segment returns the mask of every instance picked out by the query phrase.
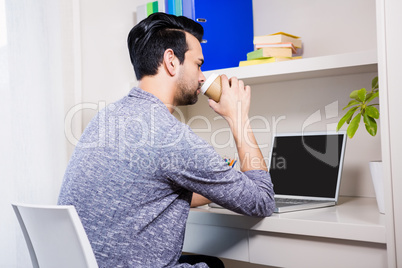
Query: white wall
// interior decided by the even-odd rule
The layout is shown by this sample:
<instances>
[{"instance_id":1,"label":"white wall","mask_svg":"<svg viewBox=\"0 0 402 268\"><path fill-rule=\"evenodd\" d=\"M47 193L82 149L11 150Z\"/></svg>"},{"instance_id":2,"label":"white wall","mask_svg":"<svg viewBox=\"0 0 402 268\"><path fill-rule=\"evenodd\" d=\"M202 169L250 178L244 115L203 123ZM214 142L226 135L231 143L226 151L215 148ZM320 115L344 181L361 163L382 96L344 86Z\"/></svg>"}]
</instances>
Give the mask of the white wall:
<instances>
[{"instance_id":1,"label":"white wall","mask_svg":"<svg viewBox=\"0 0 402 268\"><path fill-rule=\"evenodd\" d=\"M108 0L101 1L91 0L81 0L80 4L82 68L82 102L91 108L75 113L76 118L82 116L82 127L85 127L100 108L127 95L130 89L138 84L136 80L133 68L130 61L127 45L127 36L132 27L137 24L136 6L149 2L148 0L119 0L118 5L116 1ZM186 107L179 108L182 113L186 114Z\"/></svg>"},{"instance_id":2,"label":"white wall","mask_svg":"<svg viewBox=\"0 0 402 268\"><path fill-rule=\"evenodd\" d=\"M375 0L339 0L335 1L299 0L284 0L280 1L272 0L253 0L254 22L254 35L264 35L282 31L302 37L303 43L303 57L311 57L367 50L376 49L376 19Z\"/></svg>"},{"instance_id":3,"label":"white wall","mask_svg":"<svg viewBox=\"0 0 402 268\"><path fill-rule=\"evenodd\" d=\"M127 37L130 30L136 23L136 6L148 2L147 0L119 0L118 2L111 0L98 1L94 0L80 0L81 18L81 40L82 62L82 86L83 92L82 101L85 103L93 103L98 105L100 102L109 103L115 101L128 94L132 86L136 84L135 75L130 60L127 47ZM83 112L83 126L86 126L90 120L95 114L95 110L88 109Z\"/></svg>"},{"instance_id":4,"label":"white wall","mask_svg":"<svg viewBox=\"0 0 402 268\"><path fill-rule=\"evenodd\" d=\"M342 109L349 101L349 95L352 90L371 87L371 80L376 74L371 73L367 74L352 75L313 79L307 79L276 83L252 85L252 93L250 118L255 118L252 123L256 138L262 149L264 157L268 158L271 143L272 133L279 132L293 132L308 131L316 131L335 130L337 123L344 113ZM369 136L362 124L353 139L348 138L340 194L350 196L375 196L368 168L368 161L381 160L380 132L376 137ZM220 131L228 128L226 122L218 117L208 106L207 100L203 95L197 104L189 108L187 114L187 122L191 123L193 130L210 143L216 147L218 152L223 156L231 157L235 156L236 150L229 131ZM319 110L323 120L313 124L308 124L307 119ZM212 122L212 133L200 132L207 127L205 121ZM207 120L191 120L201 115ZM325 112L325 108L331 108L331 112Z\"/></svg>"}]
</instances>

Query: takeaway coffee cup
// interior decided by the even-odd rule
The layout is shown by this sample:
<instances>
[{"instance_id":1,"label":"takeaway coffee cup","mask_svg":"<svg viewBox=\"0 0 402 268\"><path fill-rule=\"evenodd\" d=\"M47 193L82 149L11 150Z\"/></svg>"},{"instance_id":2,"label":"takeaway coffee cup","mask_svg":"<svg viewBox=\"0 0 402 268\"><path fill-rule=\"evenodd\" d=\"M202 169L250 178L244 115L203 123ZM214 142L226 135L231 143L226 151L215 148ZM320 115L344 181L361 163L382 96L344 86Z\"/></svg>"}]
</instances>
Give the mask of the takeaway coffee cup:
<instances>
[{"instance_id":1,"label":"takeaway coffee cup","mask_svg":"<svg viewBox=\"0 0 402 268\"><path fill-rule=\"evenodd\" d=\"M202 94L203 94L217 102L219 103L222 92L221 78L218 74L212 73L208 78L201 88L201 90Z\"/></svg>"}]
</instances>

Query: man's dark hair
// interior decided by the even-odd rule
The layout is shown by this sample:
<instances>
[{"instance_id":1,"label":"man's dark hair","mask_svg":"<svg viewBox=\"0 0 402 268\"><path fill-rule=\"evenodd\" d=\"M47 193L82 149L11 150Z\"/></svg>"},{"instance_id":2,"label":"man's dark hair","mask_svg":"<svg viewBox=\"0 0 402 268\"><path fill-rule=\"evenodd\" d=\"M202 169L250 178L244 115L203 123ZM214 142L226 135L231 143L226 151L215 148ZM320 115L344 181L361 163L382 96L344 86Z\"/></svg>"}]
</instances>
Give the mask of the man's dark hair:
<instances>
[{"instance_id":1,"label":"man's dark hair","mask_svg":"<svg viewBox=\"0 0 402 268\"><path fill-rule=\"evenodd\" d=\"M201 42L203 34L203 27L198 23L190 19L183 16L176 16L164 13L153 13L133 27L128 36L128 47L131 61L133 65L137 80L141 80L144 76L156 74L159 67L163 61L163 56L166 49L172 49L175 55L179 60L181 65L184 61L184 55L188 50L188 46L186 40L185 31L193 35Z\"/></svg>"}]
</instances>

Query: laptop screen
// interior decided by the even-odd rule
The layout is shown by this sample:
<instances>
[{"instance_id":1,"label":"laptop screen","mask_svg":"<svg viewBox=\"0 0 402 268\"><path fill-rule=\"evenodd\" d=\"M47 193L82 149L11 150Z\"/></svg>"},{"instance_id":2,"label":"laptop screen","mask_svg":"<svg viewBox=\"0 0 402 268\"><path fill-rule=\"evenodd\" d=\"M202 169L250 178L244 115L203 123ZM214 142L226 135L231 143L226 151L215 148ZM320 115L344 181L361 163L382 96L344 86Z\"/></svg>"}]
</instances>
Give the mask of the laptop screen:
<instances>
[{"instance_id":1,"label":"laptop screen","mask_svg":"<svg viewBox=\"0 0 402 268\"><path fill-rule=\"evenodd\" d=\"M274 138L270 161L270 172L276 195L285 196L324 198L337 199L340 182L343 160L344 151L346 140L346 134L343 132L331 134L315 134L311 133L297 134L278 134Z\"/></svg>"}]
</instances>

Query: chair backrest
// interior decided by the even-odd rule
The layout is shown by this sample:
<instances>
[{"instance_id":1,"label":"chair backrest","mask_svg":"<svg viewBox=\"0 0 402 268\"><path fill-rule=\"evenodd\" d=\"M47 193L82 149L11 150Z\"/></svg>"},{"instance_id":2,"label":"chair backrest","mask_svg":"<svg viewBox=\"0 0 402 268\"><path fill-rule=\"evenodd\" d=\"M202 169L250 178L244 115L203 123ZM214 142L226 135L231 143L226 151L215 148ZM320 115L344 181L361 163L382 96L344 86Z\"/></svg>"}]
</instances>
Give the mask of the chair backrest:
<instances>
[{"instance_id":1,"label":"chair backrest","mask_svg":"<svg viewBox=\"0 0 402 268\"><path fill-rule=\"evenodd\" d=\"M52 268L56 267L61 268L89 268L98 267L93 251L82 224L76 211L74 206L45 206L18 204L12 204L25 238L34 268Z\"/></svg>"}]
</instances>

